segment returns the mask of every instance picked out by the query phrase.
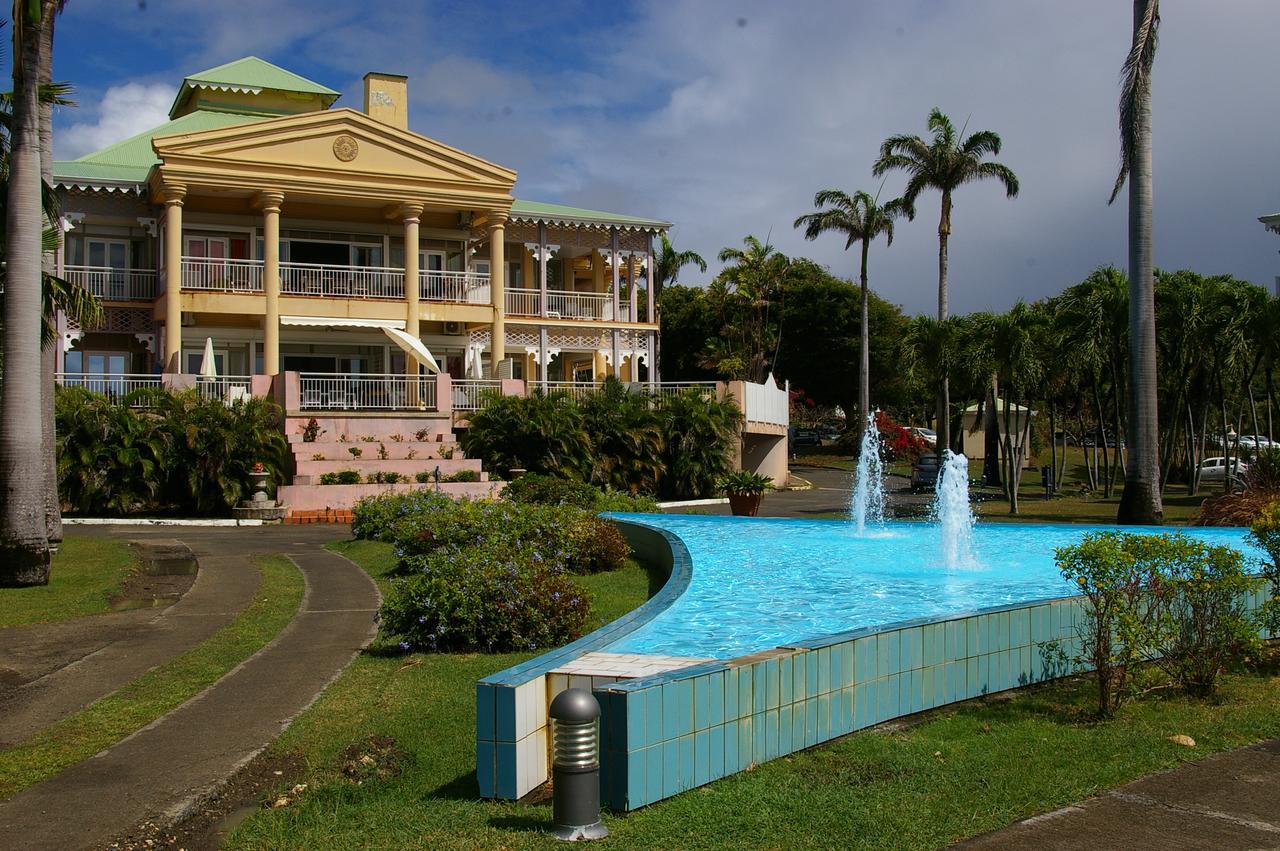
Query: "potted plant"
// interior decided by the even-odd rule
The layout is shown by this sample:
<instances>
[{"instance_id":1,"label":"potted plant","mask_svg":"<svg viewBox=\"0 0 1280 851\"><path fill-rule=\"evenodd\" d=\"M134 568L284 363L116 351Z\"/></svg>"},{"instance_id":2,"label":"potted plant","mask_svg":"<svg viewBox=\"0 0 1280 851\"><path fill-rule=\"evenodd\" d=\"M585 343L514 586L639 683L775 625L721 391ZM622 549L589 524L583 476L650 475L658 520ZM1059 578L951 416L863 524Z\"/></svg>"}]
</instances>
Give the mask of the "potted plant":
<instances>
[{"instance_id":1,"label":"potted plant","mask_svg":"<svg viewBox=\"0 0 1280 851\"><path fill-rule=\"evenodd\" d=\"M746 471L736 471L721 478L719 485L728 497L733 516L757 516L763 493L774 488L771 478Z\"/></svg>"},{"instance_id":2,"label":"potted plant","mask_svg":"<svg viewBox=\"0 0 1280 851\"><path fill-rule=\"evenodd\" d=\"M267 501L267 495L266 491L269 474L262 462L255 462L252 466L249 476L252 488L251 500L255 502Z\"/></svg>"}]
</instances>

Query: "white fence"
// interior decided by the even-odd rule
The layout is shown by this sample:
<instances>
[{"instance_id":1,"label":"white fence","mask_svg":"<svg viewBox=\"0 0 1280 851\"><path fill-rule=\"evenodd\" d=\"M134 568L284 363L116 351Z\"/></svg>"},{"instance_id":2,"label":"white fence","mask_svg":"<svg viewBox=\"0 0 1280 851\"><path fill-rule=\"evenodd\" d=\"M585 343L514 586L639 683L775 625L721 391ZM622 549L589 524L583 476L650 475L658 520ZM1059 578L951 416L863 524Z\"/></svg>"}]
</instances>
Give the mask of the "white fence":
<instances>
[{"instance_id":1,"label":"white fence","mask_svg":"<svg viewBox=\"0 0 1280 851\"><path fill-rule=\"evenodd\" d=\"M259 292L263 290L261 261L184 257L181 262L182 276L182 288L192 290L235 292Z\"/></svg>"},{"instance_id":2,"label":"white fence","mask_svg":"<svg viewBox=\"0 0 1280 851\"><path fill-rule=\"evenodd\" d=\"M229 404L250 399L252 395L250 376L223 376L215 378L209 378L202 376L196 376L196 388L202 398L221 400Z\"/></svg>"},{"instance_id":3,"label":"white fence","mask_svg":"<svg viewBox=\"0 0 1280 851\"><path fill-rule=\"evenodd\" d=\"M490 297L490 286L489 275L475 272L421 271L419 299L426 301L467 303L474 304L488 304Z\"/></svg>"},{"instance_id":4,"label":"white fence","mask_svg":"<svg viewBox=\"0 0 1280 851\"><path fill-rule=\"evenodd\" d=\"M80 387L96 393L104 394L115 403L127 394L143 388L160 388L162 384L161 376L149 374L107 373L98 374L56 373L55 378L57 384L66 387Z\"/></svg>"},{"instance_id":5,"label":"white fence","mask_svg":"<svg viewBox=\"0 0 1280 851\"><path fill-rule=\"evenodd\" d=\"M454 379L451 383L452 406L454 410L465 411L473 411L481 409L494 396L501 393L501 379Z\"/></svg>"},{"instance_id":6,"label":"white fence","mask_svg":"<svg viewBox=\"0 0 1280 851\"><path fill-rule=\"evenodd\" d=\"M67 281L83 286L94 295L105 300L128 301L150 301L156 297L156 270L140 269L125 269L76 265L71 265L64 268L64 276Z\"/></svg>"},{"instance_id":7,"label":"white fence","mask_svg":"<svg viewBox=\"0 0 1280 851\"><path fill-rule=\"evenodd\" d=\"M513 288L505 290L505 311L506 315L523 316L540 316L540 292L535 289L521 289Z\"/></svg>"},{"instance_id":8,"label":"white fence","mask_svg":"<svg viewBox=\"0 0 1280 851\"><path fill-rule=\"evenodd\" d=\"M403 270L391 268L280 262L280 285L282 294L327 297L342 297L403 299L405 294Z\"/></svg>"},{"instance_id":9,"label":"white fence","mask_svg":"<svg viewBox=\"0 0 1280 851\"><path fill-rule=\"evenodd\" d=\"M789 425L789 394L786 389L778 387L771 374L762 385L744 381L745 410L743 415L748 422L785 426Z\"/></svg>"},{"instance_id":10,"label":"white fence","mask_svg":"<svg viewBox=\"0 0 1280 851\"><path fill-rule=\"evenodd\" d=\"M430 377L387 374L373 374L355 375L332 373L302 373L299 377L299 407L303 410L436 410L436 377Z\"/></svg>"}]
</instances>

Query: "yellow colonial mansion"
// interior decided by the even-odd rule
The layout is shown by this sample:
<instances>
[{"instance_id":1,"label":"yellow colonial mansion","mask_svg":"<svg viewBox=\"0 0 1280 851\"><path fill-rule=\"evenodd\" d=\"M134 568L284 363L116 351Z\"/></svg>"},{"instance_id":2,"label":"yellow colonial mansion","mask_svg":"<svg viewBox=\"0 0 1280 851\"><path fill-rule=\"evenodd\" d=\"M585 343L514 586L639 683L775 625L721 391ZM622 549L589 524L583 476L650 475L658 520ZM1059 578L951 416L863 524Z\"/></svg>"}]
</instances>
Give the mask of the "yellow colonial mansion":
<instances>
[{"instance_id":1,"label":"yellow colonial mansion","mask_svg":"<svg viewBox=\"0 0 1280 851\"><path fill-rule=\"evenodd\" d=\"M670 227L664 221L515 199L516 172L408 130L407 78L374 72L364 76L364 110L335 107L339 93L251 56L184 78L165 124L78 159L54 164L65 232L60 274L86 285L105 302L106 324L97 330L62 326L61 380L119 390L166 375L217 374L222 382L242 380L248 393L252 377L299 373L298 407L402 408L421 404L416 394L387 392L389 377L417 374L420 363L460 381L592 382L612 373L627 381L656 381L657 322L647 283L655 236Z\"/></svg>"}]
</instances>

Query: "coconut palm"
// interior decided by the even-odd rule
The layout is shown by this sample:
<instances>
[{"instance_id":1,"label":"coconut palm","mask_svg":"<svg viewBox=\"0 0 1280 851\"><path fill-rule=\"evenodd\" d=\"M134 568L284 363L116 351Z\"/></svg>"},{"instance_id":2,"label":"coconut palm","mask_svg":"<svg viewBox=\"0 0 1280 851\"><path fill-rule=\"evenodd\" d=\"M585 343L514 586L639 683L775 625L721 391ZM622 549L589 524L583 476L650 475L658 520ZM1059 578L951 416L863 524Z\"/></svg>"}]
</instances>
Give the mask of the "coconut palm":
<instances>
[{"instance_id":1,"label":"coconut palm","mask_svg":"<svg viewBox=\"0 0 1280 851\"><path fill-rule=\"evenodd\" d=\"M999 155L1002 145L1000 136L989 130L982 130L962 139L963 129L958 135L951 120L936 107L928 117L928 129L933 135L929 141L914 135L894 135L883 141L880 155L872 169L877 177L895 169L907 172L908 181L902 197L910 218L914 216L914 203L924 189L937 189L941 194L941 213L938 230L939 242L938 320L948 318L948 243L952 228L952 196L961 185L991 178L1002 183L1009 199L1017 196L1019 189L1018 177L1007 167L997 162L985 161L983 157ZM939 452L950 445L949 386L944 376L940 381L938 416Z\"/></svg>"},{"instance_id":2,"label":"coconut palm","mask_svg":"<svg viewBox=\"0 0 1280 851\"><path fill-rule=\"evenodd\" d=\"M791 267L791 260L776 250L772 244L749 234L743 241L744 248L725 247L718 255L719 261L728 264L708 287L708 296L720 313L721 336L708 340L701 361L702 365L715 370L727 378L762 383L770 372L776 357L780 336L775 315L771 318L771 310L782 291L783 283Z\"/></svg>"},{"instance_id":3,"label":"coconut palm","mask_svg":"<svg viewBox=\"0 0 1280 851\"><path fill-rule=\"evenodd\" d=\"M655 298L664 285L677 283L680 270L687 266L694 265L705 273L708 265L701 256L694 251L676 251L666 234L661 233L659 251L654 259L654 286Z\"/></svg>"},{"instance_id":4,"label":"coconut palm","mask_svg":"<svg viewBox=\"0 0 1280 851\"><path fill-rule=\"evenodd\" d=\"M859 386L860 415L858 419L860 433L865 426L870 407L869 393L870 381L868 259L869 244L882 234L886 237L886 245L892 245L894 230L894 220L908 213L907 204L900 198L891 199L882 206L878 203L879 193L874 198L861 189L851 196L839 190L827 189L816 193L813 202L818 211L796 218L793 227L805 229L805 238L812 241L824 232L837 232L846 238L845 251L856 243L861 243L860 281L861 301Z\"/></svg>"},{"instance_id":5,"label":"coconut palm","mask_svg":"<svg viewBox=\"0 0 1280 851\"><path fill-rule=\"evenodd\" d=\"M1129 452L1125 475L1125 484L1118 511L1118 522L1150 524L1164 520L1160 489L1157 361L1152 234L1151 79L1159 24L1159 0L1134 0L1133 33L1131 49L1124 64L1120 108L1121 163L1109 202L1113 203L1127 179L1129 186L1129 309L1130 337L1128 387L1128 434Z\"/></svg>"},{"instance_id":6,"label":"coconut palm","mask_svg":"<svg viewBox=\"0 0 1280 851\"><path fill-rule=\"evenodd\" d=\"M19 586L47 584L50 555L45 513L46 471L41 452L41 389L42 237L43 229L39 90L42 75L40 43L43 29L52 18L57 4L49 0L13 5L13 104L6 213L6 296L4 302L5 334L3 344L4 391L0 405L0 539L0 585Z\"/></svg>"}]
</instances>

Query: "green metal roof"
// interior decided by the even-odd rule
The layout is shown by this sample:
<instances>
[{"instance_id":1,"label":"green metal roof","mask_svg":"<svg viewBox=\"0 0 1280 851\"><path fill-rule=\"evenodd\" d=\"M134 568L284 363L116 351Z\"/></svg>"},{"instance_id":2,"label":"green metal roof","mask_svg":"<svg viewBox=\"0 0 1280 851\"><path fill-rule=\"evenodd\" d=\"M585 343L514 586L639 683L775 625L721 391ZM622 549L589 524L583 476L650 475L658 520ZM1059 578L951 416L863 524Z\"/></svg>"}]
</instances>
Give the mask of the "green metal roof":
<instances>
[{"instance_id":1,"label":"green metal roof","mask_svg":"<svg viewBox=\"0 0 1280 851\"><path fill-rule=\"evenodd\" d=\"M254 56L250 56L189 75L183 81L170 112L172 117L192 90L199 87L256 93L262 90L271 90L321 95L326 107L339 97L340 93Z\"/></svg>"},{"instance_id":2,"label":"green metal roof","mask_svg":"<svg viewBox=\"0 0 1280 851\"><path fill-rule=\"evenodd\" d=\"M516 199L512 205L511 216L517 219L552 221L576 224L621 225L625 227L662 230L671 227L671 223L666 221L540 202L522 200Z\"/></svg>"},{"instance_id":3,"label":"green metal roof","mask_svg":"<svg viewBox=\"0 0 1280 851\"><path fill-rule=\"evenodd\" d=\"M72 184L79 182L92 183L144 183L152 166L160 162L152 146L153 137L192 133L263 120L266 116L205 110L199 110L74 160L54 162L53 169L55 183Z\"/></svg>"}]
</instances>

